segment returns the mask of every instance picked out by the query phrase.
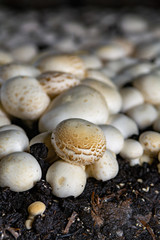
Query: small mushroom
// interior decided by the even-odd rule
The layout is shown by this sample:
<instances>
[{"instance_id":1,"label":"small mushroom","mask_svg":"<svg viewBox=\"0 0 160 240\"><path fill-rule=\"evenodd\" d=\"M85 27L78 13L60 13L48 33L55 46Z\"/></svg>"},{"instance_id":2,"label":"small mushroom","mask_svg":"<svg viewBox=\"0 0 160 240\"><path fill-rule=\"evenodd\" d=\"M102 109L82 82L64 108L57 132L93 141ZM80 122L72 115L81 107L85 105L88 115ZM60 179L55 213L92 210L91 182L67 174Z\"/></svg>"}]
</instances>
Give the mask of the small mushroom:
<instances>
[{"instance_id":1,"label":"small mushroom","mask_svg":"<svg viewBox=\"0 0 160 240\"><path fill-rule=\"evenodd\" d=\"M34 219L37 215L41 215L42 216L46 209L46 205L42 202L40 201L36 201L29 205L28 210L29 215L27 220L25 221L25 225L28 230L29 230L33 227L32 226Z\"/></svg>"},{"instance_id":2,"label":"small mushroom","mask_svg":"<svg viewBox=\"0 0 160 240\"><path fill-rule=\"evenodd\" d=\"M115 127L110 125L105 124L103 125L99 125L99 126L102 130L106 138L106 146L108 150L110 150L116 154L120 153L120 152L123 147L124 142L124 138L120 131Z\"/></svg>"},{"instance_id":3,"label":"small mushroom","mask_svg":"<svg viewBox=\"0 0 160 240\"><path fill-rule=\"evenodd\" d=\"M20 130L13 129L3 130L0 129L0 159L5 156L9 154L9 153L21 151L27 151L29 146L29 140L27 136L24 131Z\"/></svg>"},{"instance_id":4,"label":"small mushroom","mask_svg":"<svg viewBox=\"0 0 160 240\"><path fill-rule=\"evenodd\" d=\"M50 98L53 98L60 94L66 90L70 88L79 84L80 82L80 80L73 75L69 73L57 72L49 71L51 72L45 72L38 76L37 78L39 82L43 88L45 92L49 95Z\"/></svg>"},{"instance_id":5,"label":"small mushroom","mask_svg":"<svg viewBox=\"0 0 160 240\"><path fill-rule=\"evenodd\" d=\"M118 163L116 159L116 155L111 151L110 150L106 150L103 156L98 161L93 164L86 166L86 172L88 177L92 177L98 180L106 181L111 179L115 177L118 173L119 169L119 167Z\"/></svg>"},{"instance_id":6,"label":"small mushroom","mask_svg":"<svg viewBox=\"0 0 160 240\"><path fill-rule=\"evenodd\" d=\"M8 187L13 191L17 192L21 192L26 191L32 188L36 183L38 181L41 179L42 173L40 166L38 162L31 154L24 152L13 152L2 158L0 162L0 186L3 187Z\"/></svg>"},{"instance_id":7,"label":"small mushroom","mask_svg":"<svg viewBox=\"0 0 160 240\"><path fill-rule=\"evenodd\" d=\"M58 156L64 160L73 164L80 165L88 165L94 163L94 162L99 160L103 155L105 151L106 147L106 140L102 130L96 125L92 123L82 119L68 119L63 121L54 129L51 138L51 142Z\"/></svg>"},{"instance_id":8,"label":"small mushroom","mask_svg":"<svg viewBox=\"0 0 160 240\"><path fill-rule=\"evenodd\" d=\"M82 59L86 69L98 69L102 67L102 62L97 56L92 54L93 55L87 54L83 55L78 56Z\"/></svg>"},{"instance_id":9,"label":"small mushroom","mask_svg":"<svg viewBox=\"0 0 160 240\"><path fill-rule=\"evenodd\" d=\"M86 71L85 66L81 58L75 55L51 55L44 57L35 63L36 67L42 71L40 72L53 71L58 71L63 72L70 73L81 79L85 77Z\"/></svg>"},{"instance_id":10,"label":"small mushroom","mask_svg":"<svg viewBox=\"0 0 160 240\"><path fill-rule=\"evenodd\" d=\"M139 138L139 142L142 144L144 151L144 153L152 157L157 157L159 152L160 152L160 133L152 131L146 131L142 133Z\"/></svg>"},{"instance_id":11,"label":"small mushroom","mask_svg":"<svg viewBox=\"0 0 160 240\"><path fill-rule=\"evenodd\" d=\"M2 104L5 110L11 115L21 119L30 120L35 120L39 118L49 105L50 101L49 97L47 95L42 88L39 83L35 78L27 77L16 77L8 80L2 85L1 90L1 98Z\"/></svg>"},{"instance_id":12,"label":"small mushroom","mask_svg":"<svg viewBox=\"0 0 160 240\"><path fill-rule=\"evenodd\" d=\"M133 166L138 163L139 165L139 158L142 156L143 152L143 148L141 144L137 141L133 139L126 139L124 142L123 148L122 149L120 153L121 157L126 160Z\"/></svg>"},{"instance_id":13,"label":"small mushroom","mask_svg":"<svg viewBox=\"0 0 160 240\"><path fill-rule=\"evenodd\" d=\"M126 114L135 121L140 129L142 130L152 125L156 119L158 115L156 108L152 105L150 104L144 103L139 105L138 105L128 110Z\"/></svg>"},{"instance_id":14,"label":"small mushroom","mask_svg":"<svg viewBox=\"0 0 160 240\"><path fill-rule=\"evenodd\" d=\"M13 61L13 57L10 53L3 50L0 50L0 65L8 64L12 62Z\"/></svg>"},{"instance_id":15,"label":"small mushroom","mask_svg":"<svg viewBox=\"0 0 160 240\"><path fill-rule=\"evenodd\" d=\"M83 166L79 166L66 162L67 161L58 160L50 166L47 172L46 177L46 181L51 185L52 189L52 193L56 196L61 198L65 198L71 196L77 197L78 196L82 193L85 187L86 183L86 174Z\"/></svg>"},{"instance_id":16,"label":"small mushroom","mask_svg":"<svg viewBox=\"0 0 160 240\"><path fill-rule=\"evenodd\" d=\"M120 89L120 93L122 98L122 107L121 111L124 112L128 111L130 108L131 110L131 108L144 103L144 98L141 92L137 89L133 87L125 87Z\"/></svg>"},{"instance_id":17,"label":"small mushroom","mask_svg":"<svg viewBox=\"0 0 160 240\"><path fill-rule=\"evenodd\" d=\"M119 113L120 114L114 114L110 116L107 123L113 126L119 130L123 136L124 138L125 139L135 134L138 134L139 132L136 122L127 116L123 114Z\"/></svg>"},{"instance_id":18,"label":"small mushroom","mask_svg":"<svg viewBox=\"0 0 160 240\"><path fill-rule=\"evenodd\" d=\"M11 78L19 76L24 76L35 77L39 75L40 73L40 71L34 67L29 65L23 64L13 63L9 63L11 64L7 64L0 67L0 82L1 84L8 79Z\"/></svg>"},{"instance_id":19,"label":"small mushroom","mask_svg":"<svg viewBox=\"0 0 160 240\"><path fill-rule=\"evenodd\" d=\"M137 78L133 81L133 85L141 92L144 98L145 102L147 102L151 104L156 105L160 104L160 93L159 95L160 89L160 80L159 76L157 76L153 74L149 74Z\"/></svg>"}]
</instances>

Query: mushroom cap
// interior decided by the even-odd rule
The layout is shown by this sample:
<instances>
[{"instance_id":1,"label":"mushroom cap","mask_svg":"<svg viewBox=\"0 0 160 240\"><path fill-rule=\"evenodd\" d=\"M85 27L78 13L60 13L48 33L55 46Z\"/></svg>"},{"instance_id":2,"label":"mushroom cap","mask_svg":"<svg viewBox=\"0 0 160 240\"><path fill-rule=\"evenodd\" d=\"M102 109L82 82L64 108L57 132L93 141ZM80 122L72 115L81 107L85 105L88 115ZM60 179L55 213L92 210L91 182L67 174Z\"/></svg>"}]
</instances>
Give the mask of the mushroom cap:
<instances>
[{"instance_id":1,"label":"mushroom cap","mask_svg":"<svg viewBox=\"0 0 160 240\"><path fill-rule=\"evenodd\" d=\"M142 143L140 143L137 141L133 139L126 139L124 142L124 144L122 149L120 153L120 154L123 158L127 160L132 159L136 159L141 157L143 153L143 148L141 144Z\"/></svg>"},{"instance_id":2,"label":"mushroom cap","mask_svg":"<svg viewBox=\"0 0 160 240\"><path fill-rule=\"evenodd\" d=\"M84 85L79 85L67 90L55 98L51 103L48 109L39 120L39 128L40 132L48 131L52 131L60 122L66 119L73 118L80 118L92 122L96 124L105 124L107 121L109 113L108 111L108 107L106 103L104 98L99 92L92 88Z\"/></svg>"},{"instance_id":3,"label":"mushroom cap","mask_svg":"<svg viewBox=\"0 0 160 240\"><path fill-rule=\"evenodd\" d=\"M88 176L88 177L92 177L98 180L106 181L111 179L115 177L118 173L119 169L119 166L115 155L112 151L108 150L106 150L103 156L98 161L93 164L87 166L86 168L86 172Z\"/></svg>"},{"instance_id":4,"label":"mushroom cap","mask_svg":"<svg viewBox=\"0 0 160 240\"><path fill-rule=\"evenodd\" d=\"M70 163L60 160L58 160L50 166L47 172L46 177L46 181L50 184L52 188L52 192L55 196L63 198L71 196L77 197L78 196L82 193L85 187L86 183L86 174L84 168L80 166L74 165Z\"/></svg>"},{"instance_id":5,"label":"mushroom cap","mask_svg":"<svg viewBox=\"0 0 160 240\"><path fill-rule=\"evenodd\" d=\"M84 85L85 85L89 86L93 88L101 93L105 100L109 110L111 114L113 114L117 113L121 110L122 104L122 99L120 94L117 89L114 88L110 86L109 85L97 80L93 79L85 79L80 82Z\"/></svg>"},{"instance_id":6,"label":"mushroom cap","mask_svg":"<svg viewBox=\"0 0 160 240\"><path fill-rule=\"evenodd\" d=\"M28 150L29 143L29 139L28 138L24 131L20 130L10 129L11 130L7 130L1 131L0 129L0 159L8 154L13 152L24 151Z\"/></svg>"},{"instance_id":7,"label":"mushroom cap","mask_svg":"<svg viewBox=\"0 0 160 240\"><path fill-rule=\"evenodd\" d=\"M133 85L141 92L143 96L145 101L151 104L157 105L160 104L160 80L159 76L157 76L153 74L149 74L149 75L142 76L138 78L133 81Z\"/></svg>"},{"instance_id":8,"label":"mushroom cap","mask_svg":"<svg viewBox=\"0 0 160 240\"><path fill-rule=\"evenodd\" d=\"M106 138L107 148L108 149L115 153L116 154L118 154L121 150L123 147L124 142L124 138L120 131L115 127L110 125L105 124L103 125L99 125L99 126L102 130Z\"/></svg>"},{"instance_id":9,"label":"mushroom cap","mask_svg":"<svg viewBox=\"0 0 160 240\"><path fill-rule=\"evenodd\" d=\"M37 62L36 65L42 72L49 71L58 71L70 73L78 77L79 78L83 78L85 75L85 66L81 58L75 55L52 55L44 57Z\"/></svg>"},{"instance_id":10,"label":"mushroom cap","mask_svg":"<svg viewBox=\"0 0 160 240\"><path fill-rule=\"evenodd\" d=\"M37 201L33 202L33 203L29 205L28 210L29 215L34 216L38 215L43 214L46 209L46 205L42 202L40 201Z\"/></svg>"},{"instance_id":11,"label":"mushroom cap","mask_svg":"<svg viewBox=\"0 0 160 240\"><path fill-rule=\"evenodd\" d=\"M87 165L93 163L102 157L105 151L106 147L106 142L105 137L102 130L96 125L90 122L86 121L82 119L67 119L69 120L62 121L56 128L52 133L51 142L58 156L64 160L69 162L73 164L82 165Z\"/></svg>"},{"instance_id":12,"label":"mushroom cap","mask_svg":"<svg viewBox=\"0 0 160 240\"><path fill-rule=\"evenodd\" d=\"M14 47L11 52L13 57L16 61L23 62L27 62L31 60L35 57L37 53L37 49L36 45L29 43L25 44L24 44Z\"/></svg>"},{"instance_id":13,"label":"mushroom cap","mask_svg":"<svg viewBox=\"0 0 160 240\"><path fill-rule=\"evenodd\" d=\"M40 166L38 162L31 154L24 152L13 152L1 159L0 164L0 186L3 187L10 187L11 190L17 192L22 192L31 189L35 184L35 183L41 179L42 173Z\"/></svg>"},{"instance_id":14,"label":"mushroom cap","mask_svg":"<svg viewBox=\"0 0 160 240\"><path fill-rule=\"evenodd\" d=\"M139 140L143 147L144 151L144 153L150 156L157 156L160 151L160 133L152 131L146 131L144 132L140 135Z\"/></svg>"},{"instance_id":15,"label":"mushroom cap","mask_svg":"<svg viewBox=\"0 0 160 240\"><path fill-rule=\"evenodd\" d=\"M13 63L9 63L11 64L6 64L0 67L0 83L2 83L8 79L11 78L19 76L24 76L35 77L40 74L40 71L34 67L29 65L23 64Z\"/></svg>"},{"instance_id":16,"label":"mushroom cap","mask_svg":"<svg viewBox=\"0 0 160 240\"><path fill-rule=\"evenodd\" d=\"M34 120L38 119L46 109L49 103L50 103L50 99L49 98L42 88L39 83L35 78L27 77L23 77L19 76L21 77L17 77L9 79L2 85L1 90L1 98L2 104L5 110L10 114L21 119L23 119L28 120L26 119Z\"/></svg>"},{"instance_id":17,"label":"mushroom cap","mask_svg":"<svg viewBox=\"0 0 160 240\"><path fill-rule=\"evenodd\" d=\"M73 75L69 73L59 72L49 71L51 72L45 72L38 76L37 78L39 82L43 88L46 93L52 98L58 95L69 88L70 88L79 84L80 82L80 80L76 77Z\"/></svg>"}]
</instances>

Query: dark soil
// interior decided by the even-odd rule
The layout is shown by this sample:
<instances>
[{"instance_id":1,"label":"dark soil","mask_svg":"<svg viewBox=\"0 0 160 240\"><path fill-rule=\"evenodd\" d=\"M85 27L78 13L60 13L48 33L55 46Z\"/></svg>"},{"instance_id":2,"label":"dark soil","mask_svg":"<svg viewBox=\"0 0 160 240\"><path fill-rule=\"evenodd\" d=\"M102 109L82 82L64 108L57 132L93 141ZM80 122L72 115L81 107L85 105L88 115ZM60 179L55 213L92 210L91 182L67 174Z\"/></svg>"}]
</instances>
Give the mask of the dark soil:
<instances>
[{"instance_id":1,"label":"dark soil","mask_svg":"<svg viewBox=\"0 0 160 240\"><path fill-rule=\"evenodd\" d=\"M151 166L147 165L131 167L119 157L118 158L120 169L118 176L112 180L105 182L96 181L95 179L88 179L85 191L77 198L70 197L65 199L59 199L52 195L51 188L44 178L46 172L49 165L42 158L46 156L47 150L43 144L32 146L31 152L38 160L43 168L43 179L39 182L29 191L18 193L10 191L9 188L0 188L0 239L35 240L64 240L68 239L83 240L114 240L156 240L160 239L160 175L157 170L157 161ZM35 201L43 201L46 205L46 210L43 216L37 216L34 221L31 231L26 229L25 224L28 214L27 209L30 204Z\"/></svg>"}]
</instances>

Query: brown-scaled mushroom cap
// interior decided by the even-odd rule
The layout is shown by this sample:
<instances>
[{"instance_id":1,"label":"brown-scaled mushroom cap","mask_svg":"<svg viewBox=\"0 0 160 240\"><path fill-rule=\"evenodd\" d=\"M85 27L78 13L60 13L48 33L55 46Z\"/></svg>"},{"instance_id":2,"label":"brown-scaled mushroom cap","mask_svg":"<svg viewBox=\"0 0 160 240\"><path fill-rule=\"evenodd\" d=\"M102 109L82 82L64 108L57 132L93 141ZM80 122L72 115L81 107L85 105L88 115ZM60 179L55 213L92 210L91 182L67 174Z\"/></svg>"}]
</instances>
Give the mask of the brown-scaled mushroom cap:
<instances>
[{"instance_id":1,"label":"brown-scaled mushroom cap","mask_svg":"<svg viewBox=\"0 0 160 240\"><path fill-rule=\"evenodd\" d=\"M91 164L100 159L103 155L105 151L106 147L106 142L105 137L102 130L96 125L88 121L81 119L67 119L58 124L55 130L53 131L51 139L52 145L53 145L58 156L64 160L74 164L81 165L87 165Z\"/></svg>"}]
</instances>

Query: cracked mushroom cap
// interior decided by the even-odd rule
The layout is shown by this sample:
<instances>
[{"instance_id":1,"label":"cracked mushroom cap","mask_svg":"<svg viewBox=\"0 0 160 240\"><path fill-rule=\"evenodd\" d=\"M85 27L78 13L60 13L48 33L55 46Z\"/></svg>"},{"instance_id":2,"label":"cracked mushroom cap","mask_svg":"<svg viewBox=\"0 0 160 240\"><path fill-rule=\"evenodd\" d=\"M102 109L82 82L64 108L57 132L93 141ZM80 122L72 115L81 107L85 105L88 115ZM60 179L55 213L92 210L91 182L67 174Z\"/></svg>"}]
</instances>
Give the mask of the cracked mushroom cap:
<instances>
[{"instance_id":1,"label":"cracked mushroom cap","mask_svg":"<svg viewBox=\"0 0 160 240\"><path fill-rule=\"evenodd\" d=\"M59 124L58 125L54 131L53 131L51 139L52 145L53 145L58 156L64 160L71 163L78 165L87 165L91 164L100 159L103 155L105 151L106 147L106 142L105 137L102 130L96 125L90 122L86 121L82 119L70 119L63 121Z\"/></svg>"}]
</instances>

